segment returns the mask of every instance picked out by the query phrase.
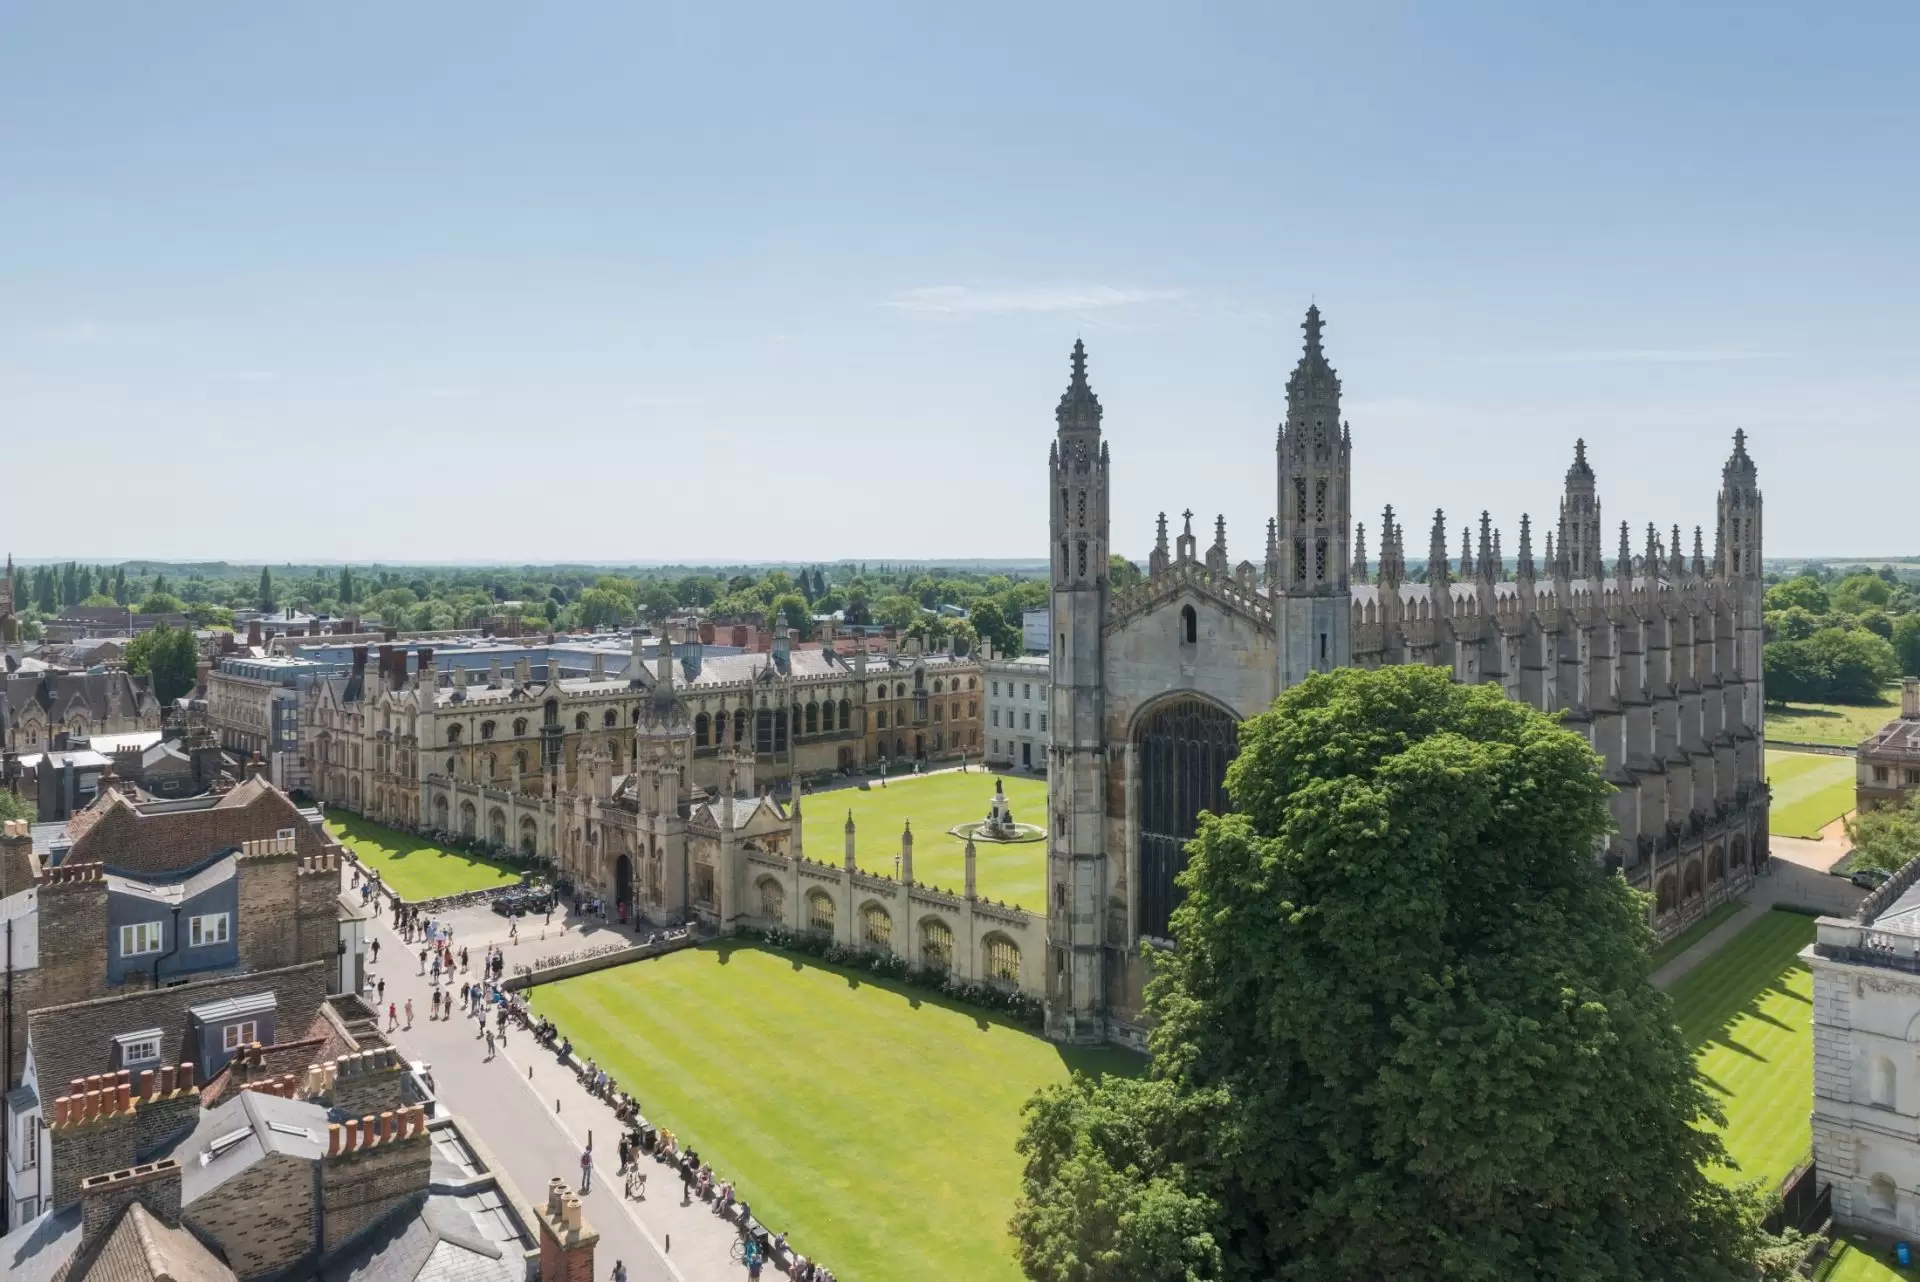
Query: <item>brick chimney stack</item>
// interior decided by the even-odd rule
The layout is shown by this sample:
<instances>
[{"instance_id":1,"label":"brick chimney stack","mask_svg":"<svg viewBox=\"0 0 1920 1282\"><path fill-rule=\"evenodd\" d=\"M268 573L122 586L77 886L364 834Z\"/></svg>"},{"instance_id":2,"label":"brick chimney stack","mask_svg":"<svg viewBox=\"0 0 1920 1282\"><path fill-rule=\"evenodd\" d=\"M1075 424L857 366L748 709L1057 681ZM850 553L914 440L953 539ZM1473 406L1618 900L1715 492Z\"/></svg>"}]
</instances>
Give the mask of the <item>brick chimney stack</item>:
<instances>
[{"instance_id":1,"label":"brick chimney stack","mask_svg":"<svg viewBox=\"0 0 1920 1282\"><path fill-rule=\"evenodd\" d=\"M541 1282L594 1282L594 1252L599 1236L583 1219L580 1197L569 1190L559 1177L551 1179L545 1206L534 1208L539 1225Z\"/></svg>"}]
</instances>

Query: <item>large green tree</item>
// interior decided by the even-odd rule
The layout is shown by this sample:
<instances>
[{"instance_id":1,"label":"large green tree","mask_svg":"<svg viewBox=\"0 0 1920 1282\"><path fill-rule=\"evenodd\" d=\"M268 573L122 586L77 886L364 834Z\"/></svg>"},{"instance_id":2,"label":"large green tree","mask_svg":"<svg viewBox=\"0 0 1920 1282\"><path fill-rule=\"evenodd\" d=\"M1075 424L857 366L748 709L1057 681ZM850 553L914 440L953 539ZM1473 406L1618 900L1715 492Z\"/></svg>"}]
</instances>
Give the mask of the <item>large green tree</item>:
<instances>
[{"instance_id":1,"label":"large green tree","mask_svg":"<svg viewBox=\"0 0 1920 1282\"><path fill-rule=\"evenodd\" d=\"M1593 852L1610 825L1599 761L1583 740L1489 686L1459 686L1435 668L1394 667L1314 676L1241 728L1241 753L1227 775L1234 813L1204 819L1181 881L1185 896L1149 986L1153 1078L1165 1091L1114 1100L1083 1078L1030 1104L1024 1138L1029 1163L1013 1225L1032 1277L1091 1280L1099 1273L1032 1265L1065 1258L1068 1239L1094 1240L1123 1255L1140 1247L1117 1205L1191 1224L1189 1198L1203 1200L1221 1268L1207 1274L1191 1252L1143 1275L1235 1279L1750 1279L1755 1240L1747 1200L1707 1178L1724 1153L1707 1124L1718 1117L1663 995L1648 984L1645 898L1597 868ZM1116 1111L1166 1151L1144 1166L1112 1122L1074 1126ZM1069 1151L1078 1164L1036 1158Z\"/></svg>"},{"instance_id":2,"label":"large green tree","mask_svg":"<svg viewBox=\"0 0 1920 1282\"><path fill-rule=\"evenodd\" d=\"M1859 815L1847 823L1847 833L1853 847L1851 866L1856 869L1873 868L1892 873L1920 855L1920 793L1905 805L1880 807Z\"/></svg>"},{"instance_id":3,"label":"large green tree","mask_svg":"<svg viewBox=\"0 0 1920 1282\"><path fill-rule=\"evenodd\" d=\"M127 669L132 674L149 676L155 697L165 705L192 691L197 683L198 650L191 630L171 628L164 623L133 638L126 650Z\"/></svg>"}]
</instances>

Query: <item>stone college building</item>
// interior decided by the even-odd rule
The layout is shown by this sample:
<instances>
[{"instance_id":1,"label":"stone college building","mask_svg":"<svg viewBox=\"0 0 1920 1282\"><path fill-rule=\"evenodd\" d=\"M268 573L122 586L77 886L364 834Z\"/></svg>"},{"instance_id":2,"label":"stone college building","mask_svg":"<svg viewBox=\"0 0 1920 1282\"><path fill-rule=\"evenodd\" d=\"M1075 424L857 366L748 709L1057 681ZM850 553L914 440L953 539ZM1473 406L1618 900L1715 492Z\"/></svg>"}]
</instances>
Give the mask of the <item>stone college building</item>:
<instances>
[{"instance_id":1,"label":"stone college building","mask_svg":"<svg viewBox=\"0 0 1920 1282\"><path fill-rule=\"evenodd\" d=\"M1143 947L1165 938L1197 813L1225 808L1223 776L1237 749L1237 722L1266 710L1281 691L1334 667L1416 663L1448 667L1459 682L1499 684L1508 697L1560 715L1604 760L1618 832L1596 856L1656 897L1656 929L1670 933L1745 886L1766 856L1768 795L1762 765L1762 497L1742 433L1736 433L1717 497L1711 559L1696 525L1689 557L1679 528L1646 530L1638 552L1623 522L1609 563L1595 475L1579 442L1539 559L1530 518L1522 516L1511 570L1485 512L1451 560L1444 513L1435 511L1424 569L1408 570L1403 527L1387 507L1372 569L1349 505L1354 441L1340 413L1340 381L1324 355L1320 312L1310 307L1276 445L1277 517L1268 523L1265 565L1229 564L1223 520L1203 553L1188 521L1170 547L1163 513L1145 581L1121 592L1109 586L1110 452L1078 342L1048 461L1052 582L1052 636L1047 995L1049 1034L1070 1041L1141 1040Z\"/></svg>"}]
</instances>

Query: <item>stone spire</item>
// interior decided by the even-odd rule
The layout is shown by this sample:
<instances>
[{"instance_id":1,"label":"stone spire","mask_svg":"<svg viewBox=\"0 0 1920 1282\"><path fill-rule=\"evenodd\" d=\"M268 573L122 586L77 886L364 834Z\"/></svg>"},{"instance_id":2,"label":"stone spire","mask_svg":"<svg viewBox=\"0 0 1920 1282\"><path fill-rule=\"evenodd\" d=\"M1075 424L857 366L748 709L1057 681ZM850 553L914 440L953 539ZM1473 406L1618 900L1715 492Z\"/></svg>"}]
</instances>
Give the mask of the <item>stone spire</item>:
<instances>
[{"instance_id":1,"label":"stone spire","mask_svg":"<svg viewBox=\"0 0 1920 1282\"><path fill-rule=\"evenodd\" d=\"M1594 473L1587 460L1583 438L1576 442L1575 458L1566 475L1561 517L1560 554L1567 562L1570 577L1597 580L1604 572L1601 539L1601 509L1596 494Z\"/></svg>"},{"instance_id":2,"label":"stone spire","mask_svg":"<svg viewBox=\"0 0 1920 1282\"><path fill-rule=\"evenodd\" d=\"M1516 578L1523 582L1530 582L1537 576L1533 559L1530 523L1530 515L1523 513L1520 522L1520 533L1519 546L1516 564ZM1550 548L1551 533L1548 536ZM1552 554L1549 550L1549 561Z\"/></svg>"},{"instance_id":3,"label":"stone spire","mask_svg":"<svg viewBox=\"0 0 1920 1282\"><path fill-rule=\"evenodd\" d=\"M1463 524L1461 546L1461 554L1458 569L1458 579L1464 583L1477 577L1477 570L1473 559L1471 543L1471 527Z\"/></svg>"},{"instance_id":4,"label":"stone spire","mask_svg":"<svg viewBox=\"0 0 1920 1282\"><path fill-rule=\"evenodd\" d=\"M1446 548L1446 537L1444 511L1436 508L1431 534L1427 573L1427 581L1431 587L1447 584L1450 580L1449 566ZM1442 598L1435 594L1436 613Z\"/></svg>"},{"instance_id":5,"label":"stone spire","mask_svg":"<svg viewBox=\"0 0 1920 1282\"><path fill-rule=\"evenodd\" d=\"M1554 538L1554 533L1550 530L1545 537L1545 561L1549 569L1549 576L1559 575L1561 568L1560 562L1556 556Z\"/></svg>"},{"instance_id":6,"label":"stone spire","mask_svg":"<svg viewBox=\"0 0 1920 1282\"><path fill-rule=\"evenodd\" d=\"M1163 511L1158 514L1156 525L1156 540L1154 548L1149 558L1149 576L1158 575L1167 568L1170 558L1169 551L1166 513Z\"/></svg>"},{"instance_id":7,"label":"stone spire","mask_svg":"<svg viewBox=\"0 0 1920 1282\"><path fill-rule=\"evenodd\" d=\"M1680 527L1676 524L1671 527L1671 541L1669 547L1668 577L1675 582L1684 581L1687 571L1686 562L1682 547Z\"/></svg>"},{"instance_id":8,"label":"stone spire","mask_svg":"<svg viewBox=\"0 0 1920 1282\"><path fill-rule=\"evenodd\" d=\"M1615 577L1618 584L1623 590L1629 585L1633 576L1629 529L1627 521L1620 522L1619 532L1618 555L1615 567Z\"/></svg>"},{"instance_id":9,"label":"stone spire","mask_svg":"<svg viewBox=\"0 0 1920 1282\"><path fill-rule=\"evenodd\" d=\"M1703 551L1703 531L1701 526L1696 525L1693 544L1692 564L1691 568L1694 578L1704 580L1708 575L1708 568Z\"/></svg>"},{"instance_id":10,"label":"stone spire","mask_svg":"<svg viewBox=\"0 0 1920 1282\"><path fill-rule=\"evenodd\" d=\"M1063 434L1074 431L1094 433L1098 431L1102 415L1100 403L1090 387L1087 376L1086 350L1082 341L1076 338L1071 357L1071 369L1069 386L1063 394L1056 412L1057 424Z\"/></svg>"},{"instance_id":11,"label":"stone spire","mask_svg":"<svg viewBox=\"0 0 1920 1282\"><path fill-rule=\"evenodd\" d=\"M1188 509L1183 512L1183 533L1175 539L1175 561L1185 564L1194 561L1197 542L1191 528L1192 510Z\"/></svg>"},{"instance_id":12,"label":"stone spire","mask_svg":"<svg viewBox=\"0 0 1920 1282\"><path fill-rule=\"evenodd\" d=\"M1400 534L1395 523L1393 508L1389 503L1384 509L1381 525L1381 550L1379 570L1379 583L1384 593L1396 589L1404 579L1404 552L1400 540Z\"/></svg>"},{"instance_id":13,"label":"stone spire","mask_svg":"<svg viewBox=\"0 0 1920 1282\"><path fill-rule=\"evenodd\" d=\"M1492 552L1493 540L1490 513L1484 509L1481 515L1476 569L1478 577L1483 581L1492 582L1498 577L1495 571Z\"/></svg>"},{"instance_id":14,"label":"stone spire","mask_svg":"<svg viewBox=\"0 0 1920 1282\"><path fill-rule=\"evenodd\" d=\"M1278 536L1278 524L1276 519L1270 517L1267 526L1266 565L1266 581L1270 588L1277 587L1280 577L1280 552Z\"/></svg>"},{"instance_id":15,"label":"stone spire","mask_svg":"<svg viewBox=\"0 0 1920 1282\"><path fill-rule=\"evenodd\" d=\"M1659 538L1656 526L1650 521L1647 526L1646 543L1643 558L1644 574L1650 583L1658 580L1662 571L1664 559L1659 544Z\"/></svg>"},{"instance_id":16,"label":"stone spire","mask_svg":"<svg viewBox=\"0 0 1920 1282\"><path fill-rule=\"evenodd\" d=\"M1493 553L1493 578L1497 581L1506 581L1507 576L1503 552L1501 531L1496 527L1493 531L1492 549Z\"/></svg>"},{"instance_id":17,"label":"stone spire","mask_svg":"<svg viewBox=\"0 0 1920 1282\"><path fill-rule=\"evenodd\" d=\"M1354 543L1354 553L1351 571L1352 582L1363 583L1368 582L1368 569L1366 553L1365 523L1358 523L1355 528Z\"/></svg>"},{"instance_id":18,"label":"stone spire","mask_svg":"<svg viewBox=\"0 0 1920 1282\"><path fill-rule=\"evenodd\" d=\"M1205 557L1205 563L1210 573L1217 575L1227 574L1228 568L1224 514L1218 514L1216 518L1215 538Z\"/></svg>"},{"instance_id":19,"label":"stone spire","mask_svg":"<svg viewBox=\"0 0 1920 1282\"><path fill-rule=\"evenodd\" d=\"M1723 469L1723 482L1718 501L1718 523L1726 557L1720 564L1720 572L1728 578L1743 578L1758 582L1762 573L1761 532L1762 498L1757 482L1757 469L1746 451L1744 430L1735 430L1733 451Z\"/></svg>"}]
</instances>

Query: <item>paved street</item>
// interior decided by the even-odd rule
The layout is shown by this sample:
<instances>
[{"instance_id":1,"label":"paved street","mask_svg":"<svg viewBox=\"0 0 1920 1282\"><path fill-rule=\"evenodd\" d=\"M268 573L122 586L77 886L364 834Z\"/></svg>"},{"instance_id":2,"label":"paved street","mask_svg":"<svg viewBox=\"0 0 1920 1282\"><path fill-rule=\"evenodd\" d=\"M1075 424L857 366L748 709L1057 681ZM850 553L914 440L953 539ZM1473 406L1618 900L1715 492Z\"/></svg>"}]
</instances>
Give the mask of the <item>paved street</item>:
<instances>
[{"instance_id":1,"label":"paved street","mask_svg":"<svg viewBox=\"0 0 1920 1282\"><path fill-rule=\"evenodd\" d=\"M369 935L380 940L380 959L370 973L386 980L386 1000L400 1005L402 1026L389 1035L408 1058L430 1062L441 1102L475 1130L531 1204L542 1200L548 1180L556 1174L577 1189L580 1175L579 1156L591 1135L595 1152L594 1183L584 1202L586 1217L602 1236L596 1251L597 1276L609 1278L616 1260L625 1261L631 1282L713 1282L745 1278L745 1269L728 1258L738 1234L700 1202L683 1208L680 1185L666 1166L643 1158L649 1177L648 1198L641 1202L626 1202L616 1173L618 1132L610 1109L579 1086L572 1073L524 1031L511 1029L506 1049L489 1063L473 1019L429 1020L430 979L419 975L418 948L404 945L384 912ZM566 927L564 909L545 927L539 918L521 920L522 941L509 944L507 920L482 908L453 912L454 945L468 947L475 967L450 985L456 997L462 980L477 978L479 958L489 941L505 948L508 967L627 935L616 926ZM411 997L416 1017L411 1031L404 1028L404 1007Z\"/></svg>"}]
</instances>

